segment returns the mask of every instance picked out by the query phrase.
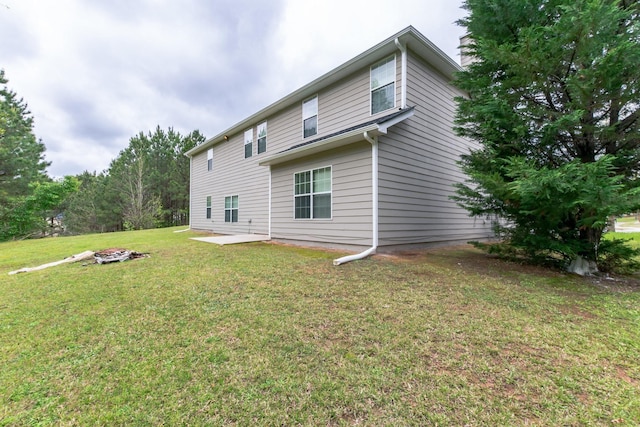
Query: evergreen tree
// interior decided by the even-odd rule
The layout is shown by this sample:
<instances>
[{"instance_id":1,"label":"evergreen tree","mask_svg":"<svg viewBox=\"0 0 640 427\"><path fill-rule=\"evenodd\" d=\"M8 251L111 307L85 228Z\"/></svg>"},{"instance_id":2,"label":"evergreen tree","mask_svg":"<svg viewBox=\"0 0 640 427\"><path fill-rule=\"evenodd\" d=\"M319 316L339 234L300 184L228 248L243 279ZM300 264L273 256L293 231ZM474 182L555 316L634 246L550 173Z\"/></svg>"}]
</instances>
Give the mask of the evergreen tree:
<instances>
[{"instance_id":1,"label":"evergreen tree","mask_svg":"<svg viewBox=\"0 0 640 427\"><path fill-rule=\"evenodd\" d=\"M43 183L49 180L45 168L50 164L44 161L45 146L42 142L37 140L33 131L33 119L25 102L6 86L7 81L3 70L0 70L0 125L0 240L26 237L33 231L33 227L39 228L39 221L33 222L25 217L17 218L16 215L20 212L26 213L27 198L33 193L35 183ZM20 224L14 223L18 220Z\"/></svg>"},{"instance_id":2,"label":"evergreen tree","mask_svg":"<svg viewBox=\"0 0 640 427\"><path fill-rule=\"evenodd\" d=\"M109 177L104 173L97 174L86 171L75 177L80 183L79 191L71 196L64 214L64 222L67 232L74 234L99 233L118 231L123 230L123 222L119 194L111 187Z\"/></svg>"},{"instance_id":3,"label":"evergreen tree","mask_svg":"<svg viewBox=\"0 0 640 427\"><path fill-rule=\"evenodd\" d=\"M165 131L157 127L154 132L140 133L130 139L129 146L120 152L118 156L110 165L108 179L119 194L119 205L122 211L125 228L139 229L160 226L183 225L188 221L189 193L189 160L183 154L188 150L206 139L196 130L185 137L171 128Z\"/></svg>"},{"instance_id":4,"label":"evergreen tree","mask_svg":"<svg viewBox=\"0 0 640 427\"><path fill-rule=\"evenodd\" d=\"M26 103L5 86L8 81L5 77L4 70L0 70L0 99L0 203L4 204L13 197L29 195L29 183L47 179L46 167L50 164L44 161L45 146L42 142L37 140L33 132L33 118L27 108Z\"/></svg>"},{"instance_id":5,"label":"evergreen tree","mask_svg":"<svg viewBox=\"0 0 640 427\"><path fill-rule=\"evenodd\" d=\"M591 267L611 268L616 258L624 259L631 255L620 243L601 240L609 216L623 214L640 206L637 189L640 165L640 2L634 0L466 0L463 7L469 11L469 16L459 22L468 29L471 44L466 49L475 61L457 77L456 84L469 95L458 99L457 133L480 143L480 148L463 157L460 164L471 181L458 187L457 201L473 215L496 217L498 231L504 234L510 251L516 250L533 259L588 260Z\"/></svg>"}]
</instances>

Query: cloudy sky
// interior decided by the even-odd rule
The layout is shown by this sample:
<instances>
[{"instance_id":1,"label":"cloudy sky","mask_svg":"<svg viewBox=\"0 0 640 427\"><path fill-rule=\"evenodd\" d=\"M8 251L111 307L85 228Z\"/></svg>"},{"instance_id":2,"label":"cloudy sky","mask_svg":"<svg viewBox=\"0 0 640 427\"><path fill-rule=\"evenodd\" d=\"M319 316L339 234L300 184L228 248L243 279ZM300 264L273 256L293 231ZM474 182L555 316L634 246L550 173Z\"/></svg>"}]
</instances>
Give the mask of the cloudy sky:
<instances>
[{"instance_id":1,"label":"cloudy sky","mask_svg":"<svg viewBox=\"0 0 640 427\"><path fill-rule=\"evenodd\" d=\"M185 135L198 128L206 137L211 137L408 26L412 25L458 62L457 41L464 31L453 23L464 15L460 0L61 0L0 0L0 65L9 81L8 86L27 102L35 120L35 133L46 145L46 160L53 162L48 171L51 176L75 175L85 170L103 172L136 133L171 127Z\"/></svg>"}]
</instances>

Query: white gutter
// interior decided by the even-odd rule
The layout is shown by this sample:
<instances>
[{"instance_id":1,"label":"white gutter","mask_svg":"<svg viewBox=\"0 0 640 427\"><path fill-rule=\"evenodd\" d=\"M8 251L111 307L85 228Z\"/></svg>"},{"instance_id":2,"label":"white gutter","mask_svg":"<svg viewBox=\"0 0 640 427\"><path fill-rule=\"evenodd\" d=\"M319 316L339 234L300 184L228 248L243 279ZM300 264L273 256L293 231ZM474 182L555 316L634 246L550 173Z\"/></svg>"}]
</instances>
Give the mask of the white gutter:
<instances>
[{"instance_id":1,"label":"white gutter","mask_svg":"<svg viewBox=\"0 0 640 427\"><path fill-rule=\"evenodd\" d=\"M402 109L406 108L407 90L407 53L406 44L403 45L398 38L395 38L395 43L398 48L401 52L401 107Z\"/></svg>"},{"instance_id":2,"label":"white gutter","mask_svg":"<svg viewBox=\"0 0 640 427\"><path fill-rule=\"evenodd\" d=\"M342 257L333 261L333 265L337 266L348 262L365 258L375 253L378 245L378 164L378 142L377 137L371 138L366 130L363 134L364 139L372 144L372 218L372 247L358 254Z\"/></svg>"}]
</instances>

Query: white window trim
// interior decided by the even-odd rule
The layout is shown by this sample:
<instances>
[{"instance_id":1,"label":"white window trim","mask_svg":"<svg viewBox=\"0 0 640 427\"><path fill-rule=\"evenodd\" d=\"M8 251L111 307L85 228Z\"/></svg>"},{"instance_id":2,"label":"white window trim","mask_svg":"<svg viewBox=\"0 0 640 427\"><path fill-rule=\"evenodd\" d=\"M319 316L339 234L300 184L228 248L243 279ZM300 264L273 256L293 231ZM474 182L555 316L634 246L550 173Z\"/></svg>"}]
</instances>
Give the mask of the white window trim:
<instances>
[{"instance_id":1,"label":"white window trim","mask_svg":"<svg viewBox=\"0 0 640 427\"><path fill-rule=\"evenodd\" d=\"M397 58L395 54L393 54L382 59L378 61L370 66L369 91L369 104L370 116L377 115L383 112L391 110L396 107L397 99ZM393 56L394 66L394 89L393 94L394 98L393 101L393 105L391 108L374 113L372 111L372 95L373 91L371 88L371 73L374 67L386 61Z\"/></svg>"},{"instance_id":2,"label":"white window trim","mask_svg":"<svg viewBox=\"0 0 640 427\"><path fill-rule=\"evenodd\" d=\"M211 148L207 150L207 171L212 171L213 169L213 148Z\"/></svg>"},{"instance_id":3,"label":"white window trim","mask_svg":"<svg viewBox=\"0 0 640 427\"><path fill-rule=\"evenodd\" d=\"M303 100L302 105L302 139L310 138L319 134L319 98L318 94L316 94ZM305 117L304 112L304 105L309 101L314 100L312 99L316 99L316 132L314 135L304 136L304 122L307 118L311 118L312 116Z\"/></svg>"},{"instance_id":4,"label":"white window trim","mask_svg":"<svg viewBox=\"0 0 640 427\"><path fill-rule=\"evenodd\" d=\"M249 158L253 156L253 136L254 138L253 128L249 129L244 132L244 139L243 152L244 158ZM247 145L251 145L251 154L250 156L246 156L246 147ZM247 136L250 132L251 137L249 140Z\"/></svg>"},{"instance_id":5,"label":"white window trim","mask_svg":"<svg viewBox=\"0 0 640 427\"><path fill-rule=\"evenodd\" d=\"M329 221L333 220L334 207L333 204L334 199L333 194L333 180L334 182L333 165L326 165L298 171L294 172L292 176L293 187L293 197L292 216L295 221ZM331 207L331 216L328 218L296 218L295 211L295 199L297 195L295 193L295 184L296 186L295 178L297 174L307 172L311 172L311 185L313 190L313 170L325 169L326 168L331 168L331 175L330 190L329 192L315 193L316 194L330 194L331 196L330 201L331 199L330 209ZM311 199L311 215L313 215L313 197L314 193L312 192L310 193Z\"/></svg>"},{"instance_id":6,"label":"white window trim","mask_svg":"<svg viewBox=\"0 0 640 427\"><path fill-rule=\"evenodd\" d=\"M262 154L267 152L268 136L268 130L267 121L263 121L265 122L259 123L256 127L256 138L257 154ZM265 151L261 152L259 152L259 144L260 138L259 134L260 126L264 124L265 134Z\"/></svg>"},{"instance_id":7,"label":"white window trim","mask_svg":"<svg viewBox=\"0 0 640 427\"><path fill-rule=\"evenodd\" d=\"M226 224L230 224L239 223L239 212L240 208L239 203L239 195L237 194L233 194L235 195L230 195L224 196L224 221ZM232 208L227 209L226 206L226 198L229 198L228 197L232 198L231 205L232 207L233 205L233 197L236 197L238 201L238 207L236 208L230 207ZM226 221L226 214L227 210L231 211L231 221ZM237 218L238 220L234 222L232 219L233 219L233 215L232 213L234 209L237 211Z\"/></svg>"}]
</instances>

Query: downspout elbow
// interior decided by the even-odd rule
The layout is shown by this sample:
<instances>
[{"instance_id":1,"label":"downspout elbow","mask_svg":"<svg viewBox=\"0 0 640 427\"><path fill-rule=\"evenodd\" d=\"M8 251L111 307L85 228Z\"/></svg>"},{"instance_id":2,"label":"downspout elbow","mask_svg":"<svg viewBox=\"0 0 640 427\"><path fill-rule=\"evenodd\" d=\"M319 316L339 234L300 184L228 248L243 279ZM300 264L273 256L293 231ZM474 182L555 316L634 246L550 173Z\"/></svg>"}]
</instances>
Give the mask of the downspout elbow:
<instances>
[{"instance_id":1,"label":"downspout elbow","mask_svg":"<svg viewBox=\"0 0 640 427\"><path fill-rule=\"evenodd\" d=\"M373 206L372 213L373 218L372 225L372 247L360 253L335 259L332 265L337 266L349 262L366 258L367 257L376 253L378 242L378 170L378 142L376 138L372 138L366 130L363 134L363 138L367 141L372 144L372 202Z\"/></svg>"}]
</instances>

